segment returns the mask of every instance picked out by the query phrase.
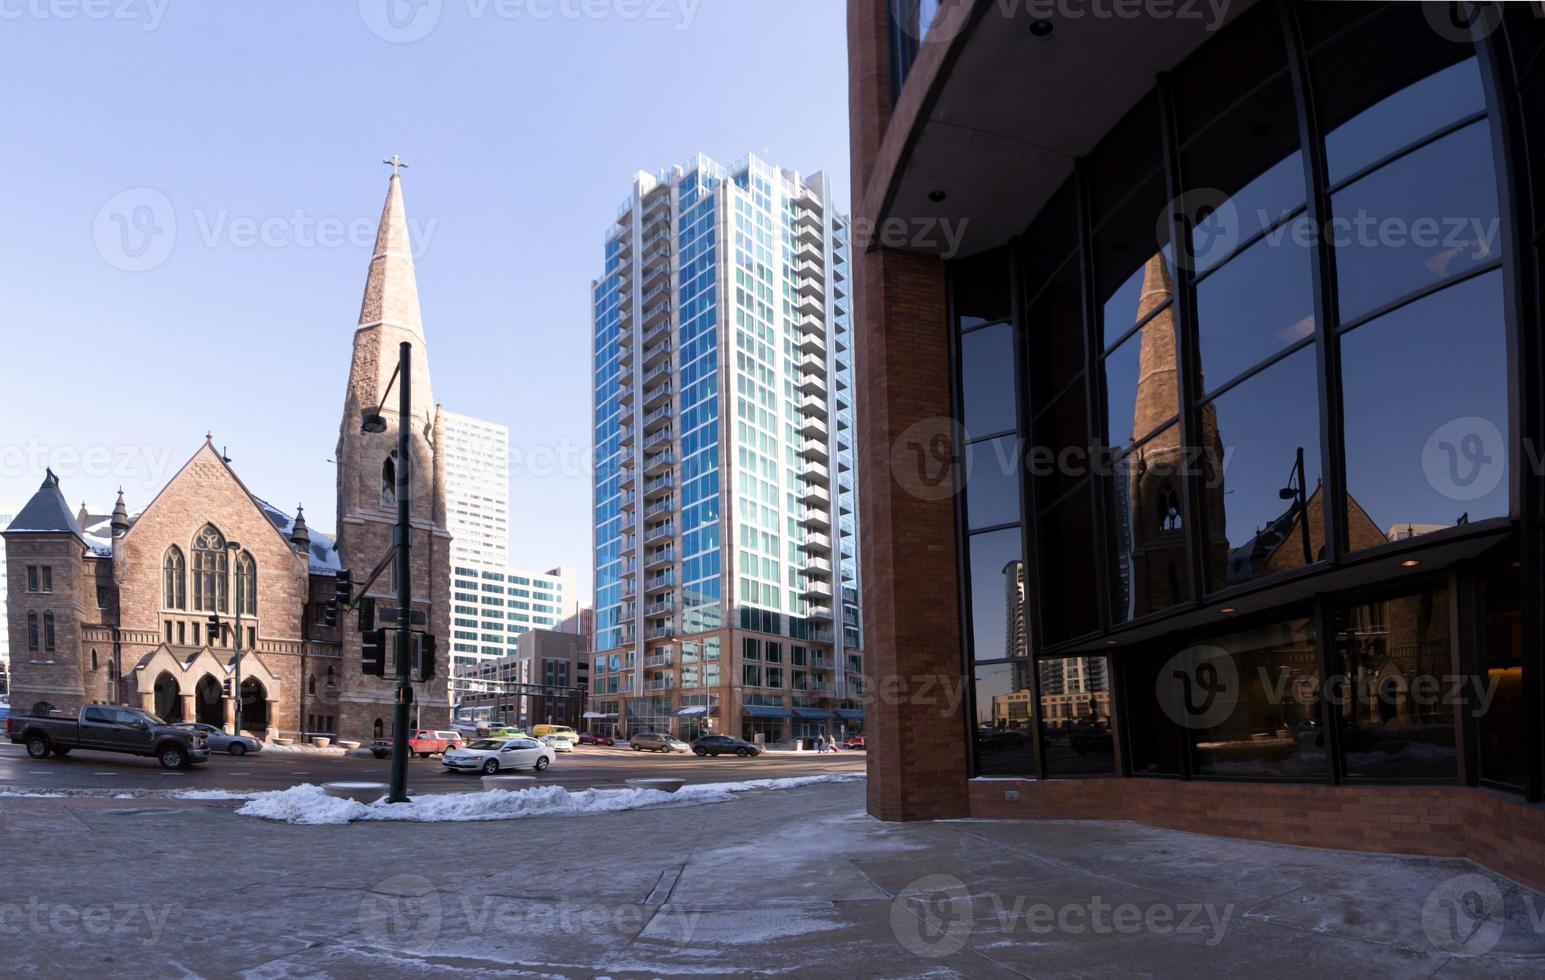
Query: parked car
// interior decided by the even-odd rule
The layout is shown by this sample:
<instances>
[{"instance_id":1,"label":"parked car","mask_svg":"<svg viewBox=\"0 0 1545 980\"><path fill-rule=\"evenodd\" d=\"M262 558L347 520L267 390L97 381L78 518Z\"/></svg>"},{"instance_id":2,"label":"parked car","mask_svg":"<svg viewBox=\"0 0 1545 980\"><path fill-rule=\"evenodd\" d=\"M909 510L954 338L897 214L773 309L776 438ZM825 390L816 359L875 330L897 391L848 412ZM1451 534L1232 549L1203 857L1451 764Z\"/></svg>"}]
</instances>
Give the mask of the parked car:
<instances>
[{"instance_id":1,"label":"parked car","mask_svg":"<svg viewBox=\"0 0 1545 980\"><path fill-rule=\"evenodd\" d=\"M408 745L409 752L417 754L421 758L427 758L435 754L441 754L450 749L460 747L466 743L458 732L451 730L418 730L409 738Z\"/></svg>"},{"instance_id":2,"label":"parked car","mask_svg":"<svg viewBox=\"0 0 1545 980\"><path fill-rule=\"evenodd\" d=\"M514 727L503 725L494 725L489 728L486 738L525 738L530 737L524 730Z\"/></svg>"},{"instance_id":3,"label":"parked car","mask_svg":"<svg viewBox=\"0 0 1545 980\"><path fill-rule=\"evenodd\" d=\"M842 742L842 748L849 750L865 750L867 745L865 735L856 735L849 737Z\"/></svg>"},{"instance_id":4,"label":"parked car","mask_svg":"<svg viewBox=\"0 0 1545 980\"><path fill-rule=\"evenodd\" d=\"M212 752L223 752L240 757L249 753L256 753L262 751L262 743L256 739L246 735L231 735L212 725L194 722L175 722L172 727L188 730L204 735Z\"/></svg>"},{"instance_id":5,"label":"parked car","mask_svg":"<svg viewBox=\"0 0 1545 980\"><path fill-rule=\"evenodd\" d=\"M391 755L393 748L393 744L391 739L374 739L369 743L368 748L374 757L378 759L384 759Z\"/></svg>"},{"instance_id":6,"label":"parked car","mask_svg":"<svg viewBox=\"0 0 1545 980\"><path fill-rule=\"evenodd\" d=\"M615 745L615 740L612 736L591 732L585 732L580 734L579 739L579 744L586 745L590 745L611 746Z\"/></svg>"},{"instance_id":7,"label":"parked car","mask_svg":"<svg viewBox=\"0 0 1545 980\"><path fill-rule=\"evenodd\" d=\"M555 758L555 749L531 738L477 739L464 747L447 750L442 759L442 765L449 771L480 771L486 774L494 774L507 769L530 768L539 772L545 770Z\"/></svg>"},{"instance_id":8,"label":"parked car","mask_svg":"<svg viewBox=\"0 0 1545 980\"><path fill-rule=\"evenodd\" d=\"M574 752L574 742L567 738L561 735L549 733L539 737L538 740L544 744L553 748L555 752Z\"/></svg>"},{"instance_id":9,"label":"parked car","mask_svg":"<svg viewBox=\"0 0 1545 980\"><path fill-rule=\"evenodd\" d=\"M544 725L535 725L532 730L533 737L541 738L547 735L556 735L567 739L572 743L577 742L580 734L571 727L563 725Z\"/></svg>"},{"instance_id":10,"label":"parked car","mask_svg":"<svg viewBox=\"0 0 1545 980\"><path fill-rule=\"evenodd\" d=\"M722 754L732 754L743 757L748 757L762 754L763 748L753 743L727 735L703 735L691 742L691 750L700 757L709 756L717 757Z\"/></svg>"},{"instance_id":11,"label":"parked car","mask_svg":"<svg viewBox=\"0 0 1545 980\"><path fill-rule=\"evenodd\" d=\"M62 758L75 748L155 757L168 771L208 761L210 751L207 739L199 733L168 725L156 716L140 710L108 705L90 704L82 706L76 720L60 716L41 717L12 715L6 719L6 731L12 742L25 744L29 757L40 760L52 755Z\"/></svg>"},{"instance_id":12,"label":"parked car","mask_svg":"<svg viewBox=\"0 0 1545 980\"><path fill-rule=\"evenodd\" d=\"M659 752L677 752L686 753L691 751L690 746L675 737L665 733L649 732L641 732L633 735L629 740L630 747L636 751L649 750Z\"/></svg>"}]
</instances>

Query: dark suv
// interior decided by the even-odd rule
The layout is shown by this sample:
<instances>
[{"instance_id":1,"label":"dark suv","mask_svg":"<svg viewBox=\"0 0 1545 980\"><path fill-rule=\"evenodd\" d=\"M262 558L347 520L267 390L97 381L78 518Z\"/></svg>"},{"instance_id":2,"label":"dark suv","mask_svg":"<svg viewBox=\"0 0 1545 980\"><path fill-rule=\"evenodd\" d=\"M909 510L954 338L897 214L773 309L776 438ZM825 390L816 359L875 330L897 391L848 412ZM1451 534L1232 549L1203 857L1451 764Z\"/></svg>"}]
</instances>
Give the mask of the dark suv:
<instances>
[{"instance_id":1,"label":"dark suv","mask_svg":"<svg viewBox=\"0 0 1545 980\"><path fill-rule=\"evenodd\" d=\"M704 735L691 742L692 751L699 756L717 756L723 754L732 754L744 757L760 755L763 751L762 747L748 741L725 735Z\"/></svg>"}]
</instances>

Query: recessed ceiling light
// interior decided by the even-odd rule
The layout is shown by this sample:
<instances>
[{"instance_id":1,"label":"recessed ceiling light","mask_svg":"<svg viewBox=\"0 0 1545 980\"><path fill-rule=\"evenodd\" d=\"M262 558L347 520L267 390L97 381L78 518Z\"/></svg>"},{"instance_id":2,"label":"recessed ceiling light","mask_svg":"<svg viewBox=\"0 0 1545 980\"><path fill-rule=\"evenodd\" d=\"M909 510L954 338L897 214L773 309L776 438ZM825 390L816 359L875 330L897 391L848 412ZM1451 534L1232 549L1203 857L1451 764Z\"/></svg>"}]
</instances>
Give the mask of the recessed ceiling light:
<instances>
[{"instance_id":1,"label":"recessed ceiling light","mask_svg":"<svg viewBox=\"0 0 1545 980\"><path fill-rule=\"evenodd\" d=\"M928 198L931 202L938 203L942 202L946 199L947 195L943 190L934 189L928 193Z\"/></svg>"},{"instance_id":2,"label":"recessed ceiling light","mask_svg":"<svg viewBox=\"0 0 1545 980\"><path fill-rule=\"evenodd\" d=\"M1118 640L1112 639L1107 639L1104 643L1108 646L1113 646L1117 645Z\"/></svg>"},{"instance_id":3,"label":"recessed ceiling light","mask_svg":"<svg viewBox=\"0 0 1545 980\"><path fill-rule=\"evenodd\" d=\"M1223 614L1229 614L1233 613L1237 611L1235 607L1222 607L1219 611Z\"/></svg>"},{"instance_id":4,"label":"recessed ceiling light","mask_svg":"<svg viewBox=\"0 0 1545 980\"><path fill-rule=\"evenodd\" d=\"M1421 562L1417 559L1411 558L1413 559L1407 559L1400 562L1401 567L1409 568L1418 566Z\"/></svg>"},{"instance_id":5,"label":"recessed ceiling light","mask_svg":"<svg viewBox=\"0 0 1545 980\"><path fill-rule=\"evenodd\" d=\"M1039 38L1045 38L1050 36L1053 32L1055 25L1050 19L1037 19L1031 21L1029 25L1029 31L1032 36Z\"/></svg>"}]
</instances>

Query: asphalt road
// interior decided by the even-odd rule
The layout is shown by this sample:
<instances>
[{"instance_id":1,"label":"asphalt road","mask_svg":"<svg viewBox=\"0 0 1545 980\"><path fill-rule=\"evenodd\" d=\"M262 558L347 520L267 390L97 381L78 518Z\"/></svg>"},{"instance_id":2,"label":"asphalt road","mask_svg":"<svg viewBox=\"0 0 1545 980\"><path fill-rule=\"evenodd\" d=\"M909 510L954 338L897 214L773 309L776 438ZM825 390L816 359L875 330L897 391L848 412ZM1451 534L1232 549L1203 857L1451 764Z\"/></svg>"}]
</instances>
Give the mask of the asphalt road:
<instances>
[{"instance_id":1,"label":"asphalt road","mask_svg":"<svg viewBox=\"0 0 1545 980\"><path fill-rule=\"evenodd\" d=\"M208 763L177 772L166 772L154 759L77 750L64 759L32 760L23 747L0 739L0 790L78 789L105 790L223 789L235 791L283 789L301 783L366 780L389 781L389 761L313 753L269 752L241 757L214 755ZM574 789L619 785L629 777L670 775L695 783L732 781L862 771L865 763L862 751L836 754L771 754L748 759L636 752L623 748L581 746L571 753L563 753L539 779ZM476 775L445 772L438 757L410 759L408 785L412 792L449 792L477 788Z\"/></svg>"}]
</instances>

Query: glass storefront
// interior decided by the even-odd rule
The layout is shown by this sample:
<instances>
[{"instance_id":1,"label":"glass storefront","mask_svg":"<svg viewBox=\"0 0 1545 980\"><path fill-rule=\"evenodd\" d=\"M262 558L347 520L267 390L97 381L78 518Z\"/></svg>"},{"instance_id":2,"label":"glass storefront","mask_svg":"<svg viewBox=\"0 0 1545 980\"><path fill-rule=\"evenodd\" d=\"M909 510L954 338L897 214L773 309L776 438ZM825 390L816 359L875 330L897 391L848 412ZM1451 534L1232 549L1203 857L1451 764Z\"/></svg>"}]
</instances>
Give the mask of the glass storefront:
<instances>
[{"instance_id":1,"label":"glass storefront","mask_svg":"<svg viewBox=\"0 0 1545 980\"><path fill-rule=\"evenodd\" d=\"M1506 217L1509 195L1498 106L1488 103L1488 50L1434 29L1418 4L1260 4L1247 10L1142 98L1086 157L1012 245L950 264L960 444L963 617L974 684L974 750L977 775L1074 776L1117 773L1163 777L1337 782L1460 781L1523 790L1540 755L1524 745L1540 693L1524 681L1530 656L1518 540L1541 474L1525 470L1520 395L1520 333L1540 326L1517 322Z\"/></svg>"}]
</instances>

